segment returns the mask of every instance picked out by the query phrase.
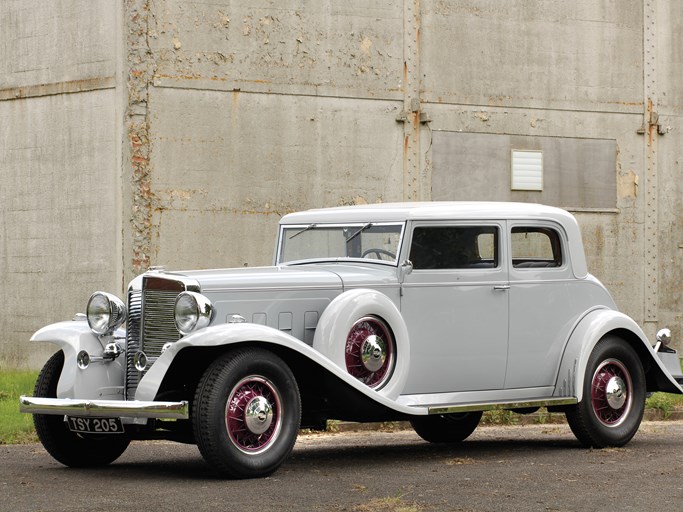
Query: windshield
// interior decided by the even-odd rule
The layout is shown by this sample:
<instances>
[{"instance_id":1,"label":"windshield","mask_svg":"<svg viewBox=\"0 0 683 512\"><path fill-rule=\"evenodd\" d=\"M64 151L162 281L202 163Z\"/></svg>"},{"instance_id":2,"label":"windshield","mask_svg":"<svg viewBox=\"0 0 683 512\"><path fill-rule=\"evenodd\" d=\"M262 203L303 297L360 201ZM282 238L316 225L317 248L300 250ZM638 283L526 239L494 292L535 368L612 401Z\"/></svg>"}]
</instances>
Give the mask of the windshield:
<instances>
[{"instance_id":1,"label":"windshield","mask_svg":"<svg viewBox=\"0 0 683 512\"><path fill-rule=\"evenodd\" d=\"M373 223L354 223L341 225L317 224L282 226L278 251L278 264L302 260L315 259L363 258L395 265L398 255L403 228L403 224Z\"/></svg>"}]
</instances>

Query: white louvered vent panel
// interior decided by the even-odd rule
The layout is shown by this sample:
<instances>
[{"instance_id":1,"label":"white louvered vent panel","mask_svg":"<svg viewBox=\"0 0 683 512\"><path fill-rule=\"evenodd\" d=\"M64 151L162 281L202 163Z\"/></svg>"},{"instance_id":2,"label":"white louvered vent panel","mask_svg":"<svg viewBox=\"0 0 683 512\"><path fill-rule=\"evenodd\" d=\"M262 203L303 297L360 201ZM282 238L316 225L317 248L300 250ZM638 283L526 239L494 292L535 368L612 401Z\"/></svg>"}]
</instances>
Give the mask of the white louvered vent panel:
<instances>
[{"instance_id":1,"label":"white louvered vent panel","mask_svg":"<svg viewBox=\"0 0 683 512\"><path fill-rule=\"evenodd\" d=\"M511 181L511 190L543 191L543 160L541 151L530 151L512 150Z\"/></svg>"}]
</instances>

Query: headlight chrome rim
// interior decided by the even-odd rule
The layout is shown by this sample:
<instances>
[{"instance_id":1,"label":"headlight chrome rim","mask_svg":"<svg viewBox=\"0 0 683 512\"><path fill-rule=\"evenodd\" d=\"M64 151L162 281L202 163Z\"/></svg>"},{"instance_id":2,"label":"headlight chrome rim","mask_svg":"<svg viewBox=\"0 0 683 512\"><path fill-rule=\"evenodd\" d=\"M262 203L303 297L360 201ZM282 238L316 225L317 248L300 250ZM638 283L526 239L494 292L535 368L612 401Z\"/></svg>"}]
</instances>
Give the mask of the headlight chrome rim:
<instances>
[{"instance_id":1,"label":"headlight chrome rim","mask_svg":"<svg viewBox=\"0 0 683 512\"><path fill-rule=\"evenodd\" d=\"M127 315L125 305L119 298L112 294L105 292L97 291L91 295L86 308L86 315L89 326L93 333L101 336L111 334L125 322Z\"/></svg>"},{"instance_id":2,"label":"headlight chrome rim","mask_svg":"<svg viewBox=\"0 0 683 512\"><path fill-rule=\"evenodd\" d=\"M185 335L208 326L213 318L214 313L214 309L210 299L199 293L190 291L186 291L179 294L175 301L174 312L174 318L177 330L183 335Z\"/></svg>"}]
</instances>

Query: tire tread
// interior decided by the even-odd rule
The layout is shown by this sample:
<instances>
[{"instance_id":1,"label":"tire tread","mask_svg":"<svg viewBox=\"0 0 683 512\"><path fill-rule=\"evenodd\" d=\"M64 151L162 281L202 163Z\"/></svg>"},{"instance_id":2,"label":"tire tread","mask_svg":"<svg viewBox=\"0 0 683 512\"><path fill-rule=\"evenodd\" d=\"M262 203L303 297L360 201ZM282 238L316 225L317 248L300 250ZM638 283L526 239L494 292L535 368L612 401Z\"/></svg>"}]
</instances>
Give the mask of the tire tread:
<instances>
[{"instance_id":1,"label":"tire tread","mask_svg":"<svg viewBox=\"0 0 683 512\"><path fill-rule=\"evenodd\" d=\"M249 347L245 347L226 352L209 366L199 381L194 397L192 419L198 449L204 458L220 475L230 478L247 478L267 476L275 471L292 451L301 420L301 401L296 381L287 366L278 356L264 349ZM223 421L228 383L249 373L258 373L256 367L264 361L290 379L291 387L280 391L292 393L293 404L287 404L295 410L294 416L288 416L285 420L294 423L287 426L288 430L294 429L293 439L284 439L284 444L272 447L267 451L275 453L270 458L259 455L249 456L237 452L236 448L229 446L229 442L222 437L228 433L217 434L217 425Z\"/></svg>"}]
</instances>

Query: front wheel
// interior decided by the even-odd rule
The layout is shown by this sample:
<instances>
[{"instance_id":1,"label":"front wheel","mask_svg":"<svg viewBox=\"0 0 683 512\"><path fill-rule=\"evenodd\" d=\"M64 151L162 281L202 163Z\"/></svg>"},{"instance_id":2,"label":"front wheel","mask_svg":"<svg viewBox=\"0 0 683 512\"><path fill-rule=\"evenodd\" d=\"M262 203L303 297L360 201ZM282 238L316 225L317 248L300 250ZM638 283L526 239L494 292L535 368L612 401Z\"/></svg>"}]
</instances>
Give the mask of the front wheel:
<instances>
[{"instance_id":1,"label":"front wheel","mask_svg":"<svg viewBox=\"0 0 683 512\"><path fill-rule=\"evenodd\" d=\"M301 410L300 397L296 381L291 371L279 357L269 351L258 348L247 348L227 353L212 363L201 379L194 398L193 421L196 440L202 456L222 475L233 478L250 478L267 476L276 470L290 454L296 440L300 424Z\"/></svg>"},{"instance_id":2,"label":"front wheel","mask_svg":"<svg viewBox=\"0 0 683 512\"><path fill-rule=\"evenodd\" d=\"M411 425L419 436L425 440L432 443L454 443L463 441L473 433L479 423L483 413L479 411L472 412L422 416L411 419Z\"/></svg>"},{"instance_id":3,"label":"front wheel","mask_svg":"<svg viewBox=\"0 0 683 512\"><path fill-rule=\"evenodd\" d=\"M78 434L70 431L62 415L56 415L34 414L33 418L37 435L47 452L55 459L66 466L75 467L97 467L106 465L117 459L128 447L130 440L125 434L107 434L103 435L85 434ZM55 398L58 383L64 363L64 353L60 350L49 359L39 374L34 391L36 397Z\"/></svg>"},{"instance_id":4,"label":"front wheel","mask_svg":"<svg viewBox=\"0 0 683 512\"><path fill-rule=\"evenodd\" d=\"M610 446L622 446L629 442L638 430L643 416L646 392L645 376L641 362L634 350L625 341L615 337L607 337L599 342L594 349L588 361L583 386L583 398L579 403L567 410L566 415L571 430L584 446L598 448Z\"/></svg>"}]
</instances>

